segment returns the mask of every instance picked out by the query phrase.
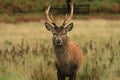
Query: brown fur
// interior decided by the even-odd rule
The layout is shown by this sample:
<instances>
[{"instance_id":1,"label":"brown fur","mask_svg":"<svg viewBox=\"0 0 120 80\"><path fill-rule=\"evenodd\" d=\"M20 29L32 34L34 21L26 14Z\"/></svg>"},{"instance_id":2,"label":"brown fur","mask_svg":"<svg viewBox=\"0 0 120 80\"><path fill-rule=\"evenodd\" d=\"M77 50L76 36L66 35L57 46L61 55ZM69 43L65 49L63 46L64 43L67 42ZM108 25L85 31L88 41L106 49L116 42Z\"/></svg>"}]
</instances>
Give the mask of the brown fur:
<instances>
[{"instance_id":1,"label":"brown fur","mask_svg":"<svg viewBox=\"0 0 120 80\"><path fill-rule=\"evenodd\" d=\"M54 26L54 27L48 23L46 22L45 21L45 26L47 29L48 30L52 32L53 34L53 42L54 52L56 57L55 62L57 70L57 74L58 80L65 80L65 77L69 77L69 80L75 80L76 78L76 74L78 69L81 65L82 61L82 53L78 45L71 40L71 39L67 37L67 32L71 31L73 27L73 23L71 23L65 27L63 26L65 25L63 25L59 27L55 25Z\"/></svg>"},{"instance_id":2,"label":"brown fur","mask_svg":"<svg viewBox=\"0 0 120 80\"><path fill-rule=\"evenodd\" d=\"M48 7L46 11L46 15L48 19L51 24L50 24L47 22L45 22L45 26L47 30L52 32L53 36L53 41L54 51L56 56L55 65L56 63L57 73L58 80L65 80L65 77L69 77L69 80L74 80L76 79L76 75L77 71L81 64L82 60L82 53L80 49L76 43L75 43L67 37L67 32L71 31L73 27L73 23L71 23L67 25L67 24L70 20L72 18L74 10L73 12L74 7L73 9L73 5L71 2L70 6L71 4L71 12L69 17L66 16L66 18L61 26L57 26L55 22L52 17L52 15L50 18L49 14L50 8L51 6Z\"/></svg>"},{"instance_id":3,"label":"brown fur","mask_svg":"<svg viewBox=\"0 0 120 80\"><path fill-rule=\"evenodd\" d=\"M71 40L71 39L67 37L67 39L66 43L63 47L57 48L54 46L54 50L56 57L55 64L56 62L56 67L58 71L59 74L63 75L63 78L64 79L61 78L62 79L57 78L59 79L57 80L66 80L64 78L66 77L70 77L71 75L75 74L76 77L76 73L81 64L82 60L82 53L78 45ZM75 78L74 79L70 79L70 80L74 80Z\"/></svg>"}]
</instances>

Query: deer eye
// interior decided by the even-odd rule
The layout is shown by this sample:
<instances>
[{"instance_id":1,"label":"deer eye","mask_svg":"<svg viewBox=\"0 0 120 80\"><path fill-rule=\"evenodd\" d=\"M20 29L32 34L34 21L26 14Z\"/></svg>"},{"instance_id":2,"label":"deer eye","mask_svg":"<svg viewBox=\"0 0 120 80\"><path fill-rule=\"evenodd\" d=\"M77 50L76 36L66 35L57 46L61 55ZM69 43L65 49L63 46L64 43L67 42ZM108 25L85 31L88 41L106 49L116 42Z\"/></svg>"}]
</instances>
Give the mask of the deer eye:
<instances>
[{"instance_id":1,"label":"deer eye","mask_svg":"<svg viewBox=\"0 0 120 80\"><path fill-rule=\"evenodd\" d=\"M55 31L51 32L54 34L52 35L56 35L56 32Z\"/></svg>"},{"instance_id":2,"label":"deer eye","mask_svg":"<svg viewBox=\"0 0 120 80\"><path fill-rule=\"evenodd\" d=\"M65 35L66 33L66 31L63 31L62 34Z\"/></svg>"}]
</instances>

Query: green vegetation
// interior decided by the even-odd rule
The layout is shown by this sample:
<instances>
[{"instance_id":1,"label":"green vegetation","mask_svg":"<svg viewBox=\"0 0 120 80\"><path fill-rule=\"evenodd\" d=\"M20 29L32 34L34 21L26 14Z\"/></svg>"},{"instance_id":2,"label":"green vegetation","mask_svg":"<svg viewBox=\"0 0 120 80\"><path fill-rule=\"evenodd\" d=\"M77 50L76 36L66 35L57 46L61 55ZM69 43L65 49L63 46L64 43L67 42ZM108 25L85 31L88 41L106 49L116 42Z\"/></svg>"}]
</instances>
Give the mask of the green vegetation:
<instances>
[{"instance_id":1,"label":"green vegetation","mask_svg":"<svg viewBox=\"0 0 120 80\"><path fill-rule=\"evenodd\" d=\"M22 22L39 21L45 19L45 10L49 4L52 4L53 8L60 8L60 10L58 11L53 9L52 12L54 14L58 14L61 9L62 8L66 7L62 5L66 5L66 4L65 0L0 0L0 22L11 23ZM107 18L114 19L120 19L120 0L74 0L74 4L76 5L81 4L90 4L90 14L88 15L82 16L84 15L75 15L75 18L81 17L84 18L88 18L92 15L98 16L102 17L101 16L106 18L107 15ZM64 11L63 8L62 10Z\"/></svg>"},{"instance_id":2,"label":"green vegetation","mask_svg":"<svg viewBox=\"0 0 120 80\"><path fill-rule=\"evenodd\" d=\"M45 29L44 25L44 21L41 22L17 24L8 24L0 23L0 80L56 80L56 71L54 63L54 57L51 38L53 36ZM120 21L112 20L82 20L84 21L75 20L74 22L74 26L73 30L69 33L68 34L72 39L80 45L83 51L84 55L84 60L82 65L78 73L77 80L119 80L120 76L120 47ZM59 23L62 21L58 22Z\"/></svg>"},{"instance_id":3,"label":"green vegetation","mask_svg":"<svg viewBox=\"0 0 120 80\"><path fill-rule=\"evenodd\" d=\"M65 1L66 0L44 0L46 1L42 0L0 0L0 11L1 15L3 13L11 14L20 13L25 13L23 14L28 13L40 13L40 12L45 10L46 6L48 6L50 4L57 5L61 5L66 4ZM75 2L74 0L75 4L86 3L90 3L90 7L91 5L90 10L91 8L92 12L96 13L95 12L103 11L101 12L117 13L120 13L120 7L119 9L120 5L120 1L118 0L75 0Z\"/></svg>"}]
</instances>

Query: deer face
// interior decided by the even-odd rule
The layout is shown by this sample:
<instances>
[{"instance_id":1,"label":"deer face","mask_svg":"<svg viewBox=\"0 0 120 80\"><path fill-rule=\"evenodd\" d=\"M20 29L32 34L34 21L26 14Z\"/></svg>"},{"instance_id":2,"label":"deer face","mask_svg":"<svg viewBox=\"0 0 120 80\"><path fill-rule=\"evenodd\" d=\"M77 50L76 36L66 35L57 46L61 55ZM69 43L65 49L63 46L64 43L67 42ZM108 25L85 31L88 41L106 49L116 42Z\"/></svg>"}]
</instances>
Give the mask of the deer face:
<instances>
[{"instance_id":1,"label":"deer face","mask_svg":"<svg viewBox=\"0 0 120 80\"><path fill-rule=\"evenodd\" d=\"M49 13L51 6L51 4L46 10L46 16L48 20L50 23L50 24L47 22L45 22L45 26L47 30L51 31L53 34L53 44L57 46L61 46L65 44L66 44L67 38L67 32L72 30L73 26L73 23L71 23L67 25L68 21L69 22L73 15L73 4L71 4L71 12L69 18L66 14L66 17L62 25L63 26L57 26L55 22L55 20L54 20L52 15L50 16L49 17Z\"/></svg>"},{"instance_id":2,"label":"deer face","mask_svg":"<svg viewBox=\"0 0 120 80\"><path fill-rule=\"evenodd\" d=\"M59 27L55 25L54 26L46 22L45 21L45 26L47 30L52 32L53 36L53 44L56 46L64 46L62 45L66 44L67 36L67 32L72 30L73 26L73 23L71 23L68 25L66 25L68 26L64 28L64 25L63 25Z\"/></svg>"}]
</instances>

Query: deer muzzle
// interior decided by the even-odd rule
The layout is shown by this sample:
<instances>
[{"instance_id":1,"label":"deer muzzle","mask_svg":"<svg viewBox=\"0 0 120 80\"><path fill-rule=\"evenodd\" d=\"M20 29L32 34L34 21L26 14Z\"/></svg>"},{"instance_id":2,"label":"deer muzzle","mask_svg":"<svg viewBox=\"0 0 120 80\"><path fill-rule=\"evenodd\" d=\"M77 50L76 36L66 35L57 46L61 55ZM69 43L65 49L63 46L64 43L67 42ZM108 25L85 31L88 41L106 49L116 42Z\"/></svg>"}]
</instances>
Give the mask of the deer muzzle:
<instances>
[{"instance_id":1,"label":"deer muzzle","mask_svg":"<svg viewBox=\"0 0 120 80\"><path fill-rule=\"evenodd\" d=\"M61 38L57 38L55 42L57 46L58 44L58 46L62 45L62 39Z\"/></svg>"}]
</instances>

